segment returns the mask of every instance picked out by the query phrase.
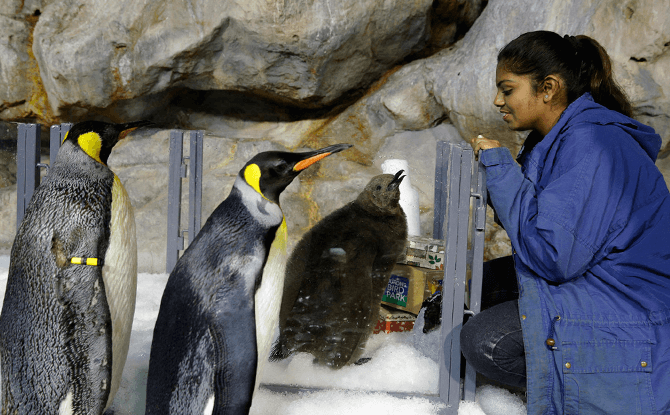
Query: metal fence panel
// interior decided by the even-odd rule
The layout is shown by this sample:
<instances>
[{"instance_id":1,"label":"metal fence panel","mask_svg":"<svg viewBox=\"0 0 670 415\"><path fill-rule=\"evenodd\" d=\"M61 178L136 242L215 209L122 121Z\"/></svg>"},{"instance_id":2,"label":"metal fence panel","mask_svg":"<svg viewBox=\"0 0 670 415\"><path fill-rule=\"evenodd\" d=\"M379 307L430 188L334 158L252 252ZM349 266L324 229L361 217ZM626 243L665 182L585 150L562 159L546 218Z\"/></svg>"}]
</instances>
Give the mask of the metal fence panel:
<instances>
[{"instance_id":1,"label":"metal fence panel","mask_svg":"<svg viewBox=\"0 0 670 415\"><path fill-rule=\"evenodd\" d=\"M40 125L36 124L22 124L18 124L17 151L17 217L16 226L18 231L26 210L34 192L40 181L39 169L38 165L40 161Z\"/></svg>"},{"instance_id":2,"label":"metal fence panel","mask_svg":"<svg viewBox=\"0 0 670 415\"><path fill-rule=\"evenodd\" d=\"M473 201L473 205L470 231L472 236L471 251L468 256L471 267L471 277L469 308L472 315L480 313L481 303L483 264L487 202L486 179L483 165L480 162L473 165L472 185L471 185ZM464 384L464 399L468 401L475 401L476 377L476 373L471 364L467 363L466 368Z\"/></svg>"},{"instance_id":3,"label":"metal fence panel","mask_svg":"<svg viewBox=\"0 0 670 415\"><path fill-rule=\"evenodd\" d=\"M470 291L470 315L480 311L484 238L486 215L486 191L484 170L480 164L473 164L474 157L471 149L439 141L437 149L435 180L435 202L434 239L444 239L445 251L445 271L442 290L443 297L441 337L444 346L440 358L439 396L423 395L422 397L447 404L444 415L456 415L461 397L460 378L460 329L463 323L466 276L468 265L472 276ZM183 233L188 232L189 242L193 240L201 228L203 131L190 131L190 157L183 157L183 147L184 131L172 130L170 134L168 209L168 230L166 272L171 272L179 257L179 251L185 249ZM39 124L19 124L17 150L17 230L30 199L39 182ZM189 194L188 231L182 231L180 225L182 180L189 176ZM50 152L52 163L71 123L50 128ZM465 399L474 400L475 386L475 373L472 367L467 367L464 391ZM303 391L312 389L281 385L261 385L267 389L278 391ZM468 251L468 230L472 237L472 247ZM473 212L470 216L470 201L474 198ZM187 158L189 162L188 176L186 165Z\"/></svg>"},{"instance_id":4,"label":"metal fence panel","mask_svg":"<svg viewBox=\"0 0 670 415\"><path fill-rule=\"evenodd\" d=\"M482 266L486 213L485 172L480 164L474 164L474 155L471 149L444 142L438 142L436 156L434 214L434 239L443 239L445 247L445 273L442 289L442 323L439 334L443 348L440 354L438 395L431 395L411 393L384 392L392 396L405 397L415 396L446 404L441 415L457 415L461 398L460 359L460 330L463 322L466 276L467 266L471 269L470 314L478 313L481 297ZM316 392L323 389L291 385L261 384L262 388L275 392L288 393ZM466 370L465 391L465 399L474 400L474 370L470 367ZM468 251L468 233L469 229L472 237L472 248ZM470 217L470 200L474 198L474 214Z\"/></svg>"},{"instance_id":5,"label":"metal fence panel","mask_svg":"<svg viewBox=\"0 0 670 415\"><path fill-rule=\"evenodd\" d=\"M51 126L50 131L50 164L53 165L58 153L59 148L64 140L67 133L71 128L73 124L71 123L63 123L59 125L55 125Z\"/></svg>"},{"instance_id":6,"label":"metal fence panel","mask_svg":"<svg viewBox=\"0 0 670 415\"><path fill-rule=\"evenodd\" d=\"M203 142L204 132L200 130L198 131L191 131L190 136L189 174L189 223L188 227L189 245L193 240L201 228L202 198Z\"/></svg>"},{"instance_id":7,"label":"metal fence panel","mask_svg":"<svg viewBox=\"0 0 670 415\"><path fill-rule=\"evenodd\" d=\"M186 132L174 130L170 132L170 147L168 203L168 231L166 269L169 274L179 258L179 252L186 248L183 233L188 233L190 242L194 239L201 227L202 186L203 168L203 131L191 131L189 135L190 139L190 153L188 157L183 157L183 139ZM17 231L20 225L29 202L40 181L39 167L50 167L40 163L40 124L18 124L17 153ZM50 164L54 163L59 149L67 133L72 128L72 123L64 123L50 127L50 144L49 148ZM189 190L188 231L181 231L180 220L182 185L181 179L187 177L186 160L189 160Z\"/></svg>"},{"instance_id":8,"label":"metal fence panel","mask_svg":"<svg viewBox=\"0 0 670 415\"><path fill-rule=\"evenodd\" d=\"M201 227L202 174L203 140L204 135L203 131L191 131L189 135L190 144L188 157L183 157L183 143L186 132L177 130L172 130L170 136L168 206L166 272L171 273L179 258L179 252L186 248L183 234L188 233L189 243L193 241ZM181 230L181 212L182 178L189 177L189 195L188 230ZM189 160L189 168L187 171L186 160Z\"/></svg>"}]
</instances>

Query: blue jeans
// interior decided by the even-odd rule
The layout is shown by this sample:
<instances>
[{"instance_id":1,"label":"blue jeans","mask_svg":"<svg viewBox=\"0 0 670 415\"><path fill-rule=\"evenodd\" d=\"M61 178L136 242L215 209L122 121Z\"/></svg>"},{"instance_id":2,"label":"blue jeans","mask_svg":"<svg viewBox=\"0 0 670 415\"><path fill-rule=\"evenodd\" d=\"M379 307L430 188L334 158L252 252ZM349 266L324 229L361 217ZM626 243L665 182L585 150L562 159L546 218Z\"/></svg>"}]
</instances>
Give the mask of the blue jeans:
<instances>
[{"instance_id":1,"label":"blue jeans","mask_svg":"<svg viewBox=\"0 0 670 415\"><path fill-rule=\"evenodd\" d=\"M526 366L522 331L519 314L518 303L518 287L512 257L504 257L484 263L482 299L482 311L467 321L461 329L461 350L465 358L481 374L497 382L516 387L526 387Z\"/></svg>"}]
</instances>

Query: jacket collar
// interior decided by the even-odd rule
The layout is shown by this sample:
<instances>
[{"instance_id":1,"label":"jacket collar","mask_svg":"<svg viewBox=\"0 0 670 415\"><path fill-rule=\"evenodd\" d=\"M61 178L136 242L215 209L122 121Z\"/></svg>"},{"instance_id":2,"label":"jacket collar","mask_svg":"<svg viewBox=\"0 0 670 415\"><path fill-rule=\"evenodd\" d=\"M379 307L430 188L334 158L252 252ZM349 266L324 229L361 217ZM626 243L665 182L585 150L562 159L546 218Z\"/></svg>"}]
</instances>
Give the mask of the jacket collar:
<instances>
[{"instance_id":1,"label":"jacket collar","mask_svg":"<svg viewBox=\"0 0 670 415\"><path fill-rule=\"evenodd\" d=\"M662 144L662 138L655 133L654 129L620 113L610 110L595 102L591 94L587 92L571 103L564 111L557 122L547 135L543 138L536 133L531 133L526 139L517 159L522 166L528 166L528 163L534 164L539 169L543 168L546 156L556 141L561 139L563 132L571 125L584 122L599 125L616 125L635 140L648 155L652 161L656 160Z\"/></svg>"},{"instance_id":2,"label":"jacket collar","mask_svg":"<svg viewBox=\"0 0 670 415\"><path fill-rule=\"evenodd\" d=\"M517 160L522 166L527 166L529 162L542 169L545 156L554 143L565 128L569 121L582 112L585 108L595 103L590 93L587 92L571 103L563 112L556 123L545 137L541 137L537 132L531 132L526 139L518 155Z\"/></svg>"}]
</instances>

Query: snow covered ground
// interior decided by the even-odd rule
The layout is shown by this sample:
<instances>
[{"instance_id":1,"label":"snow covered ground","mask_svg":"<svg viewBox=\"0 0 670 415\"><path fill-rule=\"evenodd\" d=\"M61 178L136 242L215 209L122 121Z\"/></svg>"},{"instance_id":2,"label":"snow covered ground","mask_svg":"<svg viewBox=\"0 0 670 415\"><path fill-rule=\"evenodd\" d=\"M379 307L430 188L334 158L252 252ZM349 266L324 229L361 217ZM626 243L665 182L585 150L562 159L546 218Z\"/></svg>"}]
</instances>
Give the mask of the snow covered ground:
<instances>
[{"instance_id":1,"label":"snow covered ground","mask_svg":"<svg viewBox=\"0 0 670 415\"><path fill-rule=\"evenodd\" d=\"M348 367L336 371L312 365L309 355L298 355L283 362L267 364L262 381L268 383L298 384L309 387L330 388L330 390L299 394L283 394L261 390L254 400L250 415L333 415L337 414L358 415L383 415L387 414L424 415L439 414L439 406L424 398L396 398L379 391L413 392L419 394L433 394L437 392L438 365L435 361L437 343L436 338L417 333L374 334L367 346L367 354L374 359L362 366ZM167 281L167 274L139 274L138 279L137 303L129 354L124 371L121 385L112 407L114 415L140 415L144 413L146 381L153 328L158 312L162 292ZM458 415L513 415L526 413L525 406L519 397L503 389L487 385L477 389L476 402L461 402ZM0 308L4 297L9 261L7 256L0 256Z\"/></svg>"}]
</instances>

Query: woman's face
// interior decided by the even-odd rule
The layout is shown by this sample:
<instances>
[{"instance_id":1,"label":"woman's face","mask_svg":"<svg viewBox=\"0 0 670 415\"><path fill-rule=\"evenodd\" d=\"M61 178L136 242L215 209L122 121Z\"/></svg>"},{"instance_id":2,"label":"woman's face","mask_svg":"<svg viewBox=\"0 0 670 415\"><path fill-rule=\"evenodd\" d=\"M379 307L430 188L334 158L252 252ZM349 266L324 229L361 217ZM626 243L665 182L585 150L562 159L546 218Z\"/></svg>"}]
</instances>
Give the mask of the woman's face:
<instances>
[{"instance_id":1,"label":"woman's face","mask_svg":"<svg viewBox=\"0 0 670 415\"><path fill-rule=\"evenodd\" d=\"M523 131L528 130L540 130L542 123L542 113L545 109L543 105L542 94L536 92L532 85L530 77L525 75L517 75L504 69L499 64L496 70L496 79L497 93L494 100L494 104L503 115L503 119L508 125L511 130Z\"/></svg>"}]
</instances>

